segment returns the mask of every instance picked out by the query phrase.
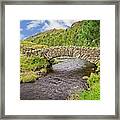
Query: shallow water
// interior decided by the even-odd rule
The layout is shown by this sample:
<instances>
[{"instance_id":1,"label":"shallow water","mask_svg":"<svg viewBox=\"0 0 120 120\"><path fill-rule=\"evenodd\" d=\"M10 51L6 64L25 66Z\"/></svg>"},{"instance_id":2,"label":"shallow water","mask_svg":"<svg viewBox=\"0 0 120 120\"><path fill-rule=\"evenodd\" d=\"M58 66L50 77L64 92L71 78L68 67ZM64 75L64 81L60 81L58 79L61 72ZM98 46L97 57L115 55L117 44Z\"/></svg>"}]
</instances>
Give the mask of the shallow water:
<instances>
[{"instance_id":1,"label":"shallow water","mask_svg":"<svg viewBox=\"0 0 120 120\"><path fill-rule=\"evenodd\" d=\"M85 61L78 59L64 59L63 62L61 62L57 64L53 65L53 70L57 71L55 70L60 71L73 71L74 69L74 71L78 69L82 69L80 68L85 67Z\"/></svg>"},{"instance_id":2,"label":"shallow water","mask_svg":"<svg viewBox=\"0 0 120 120\"><path fill-rule=\"evenodd\" d=\"M40 78L34 83L22 83L20 86L20 98L23 100L60 100L66 100L70 95L72 93L75 91L79 90L80 91L88 88L86 80L83 80L82 77L85 76L89 76L92 71L93 73L95 69L95 65L90 63L90 62L85 61L80 59L63 59L60 63L53 65L53 72L48 74L48 75L42 78Z\"/></svg>"}]
</instances>

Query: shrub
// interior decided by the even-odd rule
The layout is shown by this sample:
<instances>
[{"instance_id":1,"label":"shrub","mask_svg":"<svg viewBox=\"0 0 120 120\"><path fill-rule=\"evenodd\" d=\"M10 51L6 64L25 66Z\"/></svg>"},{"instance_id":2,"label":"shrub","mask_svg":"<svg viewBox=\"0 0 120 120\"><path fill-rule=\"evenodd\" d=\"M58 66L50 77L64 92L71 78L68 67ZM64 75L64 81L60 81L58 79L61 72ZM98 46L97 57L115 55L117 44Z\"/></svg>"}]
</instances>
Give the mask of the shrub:
<instances>
[{"instance_id":1,"label":"shrub","mask_svg":"<svg viewBox=\"0 0 120 120\"><path fill-rule=\"evenodd\" d=\"M99 83L100 79L100 75L95 73L91 73L90 77L88 78L87 82L89 85L89 87L92 87L94 84Z\"/></svg>"},{"instance_id":2,"label":"shrub","mask_svg":"<svg viewBox=\"0 0 120 120\"><path fill-rule=\"evenodd\" d=\"M46 67L47 66L47 62L46 59L45 59L42 57L35 56L29 57L22 55L21 54L20 60L20 64L21 72L28 71L36 71L41 69L42 68Z\"/></svg>"},{"instance_id":3,"label":"shrub","mask_svg":"<svg viewBox=\"0 0 120 120\"><path fill-rule=\"evenodd\" d=\"M99 100L100 98L100 83L94 83L93 87L92 85L90 89L91 90L86 90L80 93L79 95L79 99L82 100Z\"/></svg>"},{"instance_id":4,"label":"shrub","mask_svg":"<svg viewBox=\"0 0 120 120\"><path fill-rule=\"evenodd\" d=\"M34 82L37 78L38 76L34 73L36 72L30 71L29 72L25 72L20 74L20 82Z\"/></svg>"},{"instance_id":5,"label":"shrub","mask_svg":"<svg viewBox=\"0 0 120 120\"><path fill-rule=\"evenodd\" d=\"M46 69L47 72L46 65L47 67L47 62L45 58L36 56L28 57L24 55L21 54L20 59L20 82L34 82L35 81L37 77L38 77L40 76L36 75L36 72L42 70L41 73L42 72L45 72ZM43 71L43 68L44 70L45 71Z\"/></svg>"}]
</instances>

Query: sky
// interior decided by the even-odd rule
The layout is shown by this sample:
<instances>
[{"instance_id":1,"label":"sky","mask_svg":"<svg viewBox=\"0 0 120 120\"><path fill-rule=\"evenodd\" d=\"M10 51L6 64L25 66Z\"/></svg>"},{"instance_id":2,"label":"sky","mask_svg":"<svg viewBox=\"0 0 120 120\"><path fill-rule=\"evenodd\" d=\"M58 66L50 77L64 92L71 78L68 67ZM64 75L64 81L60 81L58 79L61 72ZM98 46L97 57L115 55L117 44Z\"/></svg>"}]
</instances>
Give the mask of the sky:
<instances>
[{"instance_id":1,"label":"sky","mask_svg":"<svg viewBox=\"0 0 120 120\"><path fill-rule=\"evenodd\" d=\"M20 39L24 39L35 34L46 31L52 29L56 28L57 29L64 29L68 28L75 22L77 21L75 20L21 20L20 23Z\"/></svg>"}]
</instances>

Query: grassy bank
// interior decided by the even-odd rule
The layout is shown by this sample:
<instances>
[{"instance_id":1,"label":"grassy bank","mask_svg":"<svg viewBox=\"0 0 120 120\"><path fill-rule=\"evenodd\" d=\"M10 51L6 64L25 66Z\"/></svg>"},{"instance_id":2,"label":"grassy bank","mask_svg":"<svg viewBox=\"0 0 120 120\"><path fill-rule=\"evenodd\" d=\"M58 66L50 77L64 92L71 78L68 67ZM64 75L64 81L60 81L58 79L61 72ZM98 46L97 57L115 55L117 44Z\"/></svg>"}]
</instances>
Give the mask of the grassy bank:
<instances>
[{"instance_id":1,"label":"grassy bank","mask_svg":"<svg viewBox=\"0 0 120 120\"><path fill-rule=\"evenodd\" d=\"M28 57L22 54L21 53L20 60L20 82L34 82L38 77L42 77L44 76L51 71L52 68L48 67L50 66L48 60L43 57L35 56ZM54 58L53 60L52 58L51 63L53 64L57 63Z\"/></svg>"},{"instance_id":2,"label":"grassy bank","mask_svg":"<svg viewBox=\"0 0 120 120\"><path fill-rule=\"evenodd\" d=\"M95 65L97 65L97 68L95 73L91 73L90 78L89 76L87 80L88 88L88 89L81 92L77 92L72 94L69 99L72 100L100 100L100 62L99 62Z\"/></svg>"}]
</instances>

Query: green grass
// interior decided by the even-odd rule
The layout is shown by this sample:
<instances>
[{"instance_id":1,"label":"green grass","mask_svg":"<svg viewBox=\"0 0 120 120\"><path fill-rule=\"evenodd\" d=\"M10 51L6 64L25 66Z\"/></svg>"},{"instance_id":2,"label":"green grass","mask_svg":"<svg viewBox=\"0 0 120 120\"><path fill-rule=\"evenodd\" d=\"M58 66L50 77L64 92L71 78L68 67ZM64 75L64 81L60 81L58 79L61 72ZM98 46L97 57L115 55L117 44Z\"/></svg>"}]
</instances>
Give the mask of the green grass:
<instances>
[{"instance_id":1,"label":"green grass","mask_svg":"<svg viewBox=\"0 0 120 120\"><path fill-rule=\"evenodd\" d=\"M45 45L42 45L34 43L30 41L24 40L23 39L20 43L20 46L23 47L30 47L36 49L47 48L49 46Z\"/></svg>"},{"instance_id":2,"label":"green grass","mask_svg":"<svg viewBox=\"0 0 120 120\"><path fill-rule=\"evenodd\" d=\"M21 55L20 60L20 64L21 72L30 71L37 71L41 69L42 68L46 68L47 64L46 58L45 60L43 57L35 56L28 57L24 55Z\"/></svg>"},{"instance_id":3,"label":"green grass","mask_svg":"<svg viewBox=\"0 0 120 120\"><path fill-rule=\"evenodd\" d=\"M79 94L79 99L82 100L100 100L100 84L99 79L100 81L99 75L95 75L94 72L90 77L88 81L90 81L87 83L90 83L90 89L89 90L85 90Z\"/></svg>"},{"instance_id":4,"label":"green grass","mask_svg":"<svg viewBox=\"0 0 120 120\"><path fill-rule=\"evenodd\" d=\"M87 82L89 85L89 87L92 87L94 84L99 83L100 79L100 75L96 73L91 73L90 77L88 78Z\"/></svg>"},{"instance_id":5,"label":"green grass","mask_svg":"<svg viewBox=\"0 0 120 120\"><path fill-rule=\"evenodd\" d=\"M24 82L22 83L29 82L34 82L37 78L38 77L35 72L31 71L27 72L25 72L20 74L20 82Z\"/></svg>"},{"instance_id":6,"label":"green grass","mask_svg":"<svg viewBox=\"0 0 120 120\"><path fill-rule=\"evenodd\" d=\"M20 81L23 82L31 82L35 81L38 76L36 73L37 73L37 71L43 72L47 72L47 69L46 68L48 63L47 62L45 58L37 56L34 56L28 57L24 55L21 55L20 60L20 74L21 72L20 77Z\"/></svg>"},{"instance_id":7,"label":"green grass","mask_svg":"<svg viewBox=\"0 0 120 120\"><path fill-rule=\"evenodd\" d=\"M87 82L89 86L90 87L86 90L84 90L81 92L78 91L74 93L70 96L71 97L67 99L74 100L100 100L100 62L99 62L95 65L97 65L97 68L96 73L91 73L90 78L89 76Z\"/></svg>"}]
</instances>

